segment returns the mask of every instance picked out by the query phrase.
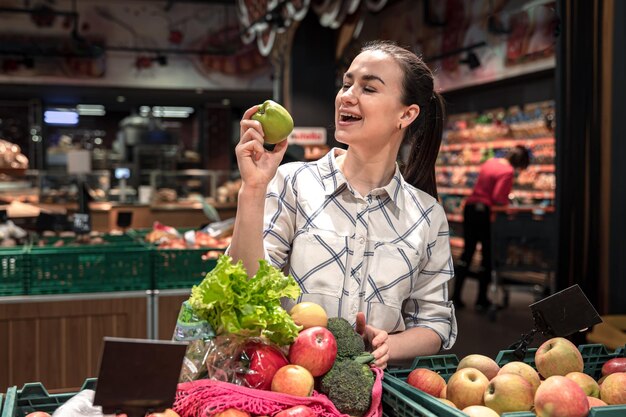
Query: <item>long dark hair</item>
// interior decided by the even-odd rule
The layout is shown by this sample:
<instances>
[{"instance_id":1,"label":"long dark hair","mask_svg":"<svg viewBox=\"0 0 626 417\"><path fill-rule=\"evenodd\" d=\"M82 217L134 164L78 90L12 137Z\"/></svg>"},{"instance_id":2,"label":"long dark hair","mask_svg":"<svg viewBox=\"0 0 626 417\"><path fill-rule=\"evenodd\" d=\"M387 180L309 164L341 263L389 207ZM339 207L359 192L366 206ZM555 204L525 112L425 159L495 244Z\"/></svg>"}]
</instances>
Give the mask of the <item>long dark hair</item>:
<instances>
[{"instance_id":1,"label":"long dark hair","mask_svg":"<svg viewBox=\"0 0 626 417\"><path fill-rule=\"evenodd\" d=\"M403 141L409 141L411 148L407 164L403 168L402 174L407 182L437 198L437 189L435 177L435 165L442 138L445 113L443 98L434 89L434 79L433 74L424 61L412 52L389 41L373 41L365 44L361 51L381 51L393 57L399 65L403 73L403 80L401 101L405 105L417 104L420 108L420 115L406 128Z\"/></svg>"}]
</instances>

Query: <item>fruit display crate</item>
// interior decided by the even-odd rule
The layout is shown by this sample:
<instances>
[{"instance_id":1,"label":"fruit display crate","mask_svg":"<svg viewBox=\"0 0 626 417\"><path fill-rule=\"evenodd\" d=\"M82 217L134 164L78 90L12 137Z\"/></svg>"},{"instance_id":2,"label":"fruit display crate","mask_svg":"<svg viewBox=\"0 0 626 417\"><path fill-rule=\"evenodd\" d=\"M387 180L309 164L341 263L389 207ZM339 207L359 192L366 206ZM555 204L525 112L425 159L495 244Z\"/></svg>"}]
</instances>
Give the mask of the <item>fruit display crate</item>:
<instances>
[{"instance_id":1,"label":"fruit display crate","mask_svg":"<svg viewBox=\"0 0 626 417\"><path fill-rule=\"evenodd\" d=\"M189 288L201 282L209 271L213 269L217 263L217 259L212 258L204 260L203 257L208 251L215 250L224 251L219 249L201 248L203 249L155 249L151 250L154 274L154 289L170 289Z\"/></svg>"},{"instance_id":2,"label":"fruit display crate","mask_svg":"<svg viewBox=\"0 0 626 417\"><path fill-rule=\"evenodd\" d=\"M0 251L0 296L5 296L24 295L28 289L26 284L28 274L27 263L27 248L2 248Z\"/></svg>"},{"instance_id":3,"label":"fruit display crate","mask_svg":"<svg viewBox=\"0 0 626 417\"><path fill-rule=\"evenodd\" d=\"M55 236L51 237L42 237L30 246L37 247L67 247L104 246L137 246L141 244L134 236L127 234L104 234L99 236L95 236L95 238L102 238L102 243L79 243L76 236L66 237ZM59 242L63 242L63 245L59 246L54 246L59 244ZM38 245L41 242L43 246Z\"/></svg>"},{"instance_id":4,"label":"fruit display crate","mask_svg":"<svg viewBox=\"0 0 626 417\"><path fill-rule=\"evenodd\" d=\"M28 273L27 286L27 293L31 295L121 291L148 290L152 288L152 272L151 251L142 245L132 246L89 245L91 246L77 247L42 248L34 247L29 250L27 269Z\"/></svg>"},{"instance_id":5,"label":"fruit display crate","mask_svg":"<svg viewBox=\"0 0 626 417\"><path fill-rule=\"evenodd\" d=\"M20 391L15 386L9 387L4 397L3 405L0 412L0 417L23 417L32 412L41 411L51 414L59 407L78 393L75 392L71 393L49 394L45 387L38 382L24 384ZM97 382L96 378L90 378L85 380L80 390L89 389L94 390Z\"/></svg>"},{"instance_id":6,"label":"fruit display crate","mask_svg":"<svg viewBox=\"0 0 626 417\"><path fill-rule=\"evenodd\" d=\"M214 268L218 259L203 259L204 255L211 251L225 252L223 248L213 248L207 247L199 248L177 249L159 249L157 244L146 242L145 237L153 229L136 229L129 232L130 236L141 242L146 247L150 249L153 268L154 279L153 284L155 289L163 290L166 289L175 289L190 288L202 281L208 272ZM183 236L187 232L195 229L187 228L180 228L176 230Z\"/></svg>"},{"instance_id":7,"label":"fruit display crate","mask_svg":"<svg viewBox=\"0 0 626 417\"><path fill-rule=\"evenodd\" d=\"M467 415L458 410L443 403L434 397L419 390L406 383L406 379L411 371L418 368L427 368L440 374L447 381L456 370L459 363L458 357L454 354L416 357L410 368L394 369L387 369L383 384L383 406L388 417L407 417L415 415L413 411L415 406L425 408L439 416L448 417L466 417ZM584 372L597 380L601 375L601 369L603 364L610 359L618 357L626 357L626 347L621 347L613 352L608 351L604 345L598 344L587 344L578 346L584 361ZM590 409L589 417L626 417L626 405L615 405ZM503 350L498 353L495 360L499 366L518 360L515 356L513 350ZM527 349L523 362L535 367L534 359L536 348ZM534 417L535 413L529 412L503 413L502 417Z\"/></svg>"}]
</instances>

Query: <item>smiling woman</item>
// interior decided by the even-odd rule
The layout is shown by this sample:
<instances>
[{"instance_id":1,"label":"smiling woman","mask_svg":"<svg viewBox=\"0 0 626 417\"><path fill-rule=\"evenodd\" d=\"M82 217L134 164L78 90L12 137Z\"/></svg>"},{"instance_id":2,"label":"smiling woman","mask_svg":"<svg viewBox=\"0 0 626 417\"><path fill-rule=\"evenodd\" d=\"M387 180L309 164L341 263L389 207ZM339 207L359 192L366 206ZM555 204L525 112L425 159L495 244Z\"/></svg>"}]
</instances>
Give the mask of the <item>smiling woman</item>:
<instances>
[{"instance_id":1,"label":"smiling woman","mask_svg":"<svg viewBox=\"0 0 626 417\"><path fill-rule=\"evenodd\" d=\"M388 361L399 362L421 355L435 354L442 346L447 349L453 345L457 332L453 306L448 300L447 283L453 276L448 227L444 212L436 199L434 167L441 140L443 112L441 99L433 89L433 76L427 66L413 53L388 42L375 42L365 46L344 75L342 85L335 98L335 139L349 146L347 150L334 149L318 161L307 163L298 162L279 165L288 145L284 140L271 151L262 148L266 133L259 122L251 119L257 108L248 109L241 121L240 140L236 151L242 182L232 243L229 252L234 259L241 259L250 274L258 269L258 259L265 259L277 267L288 270L301 287L302 294L296 302L313 302L322 306L329 317L343 317L353 324L372 349L376 365L385 367ZM396 162L403 141L412 144L411 163L402 169ZM283 302L288 310L294 303Z\"/></svg>"}]
</instances>

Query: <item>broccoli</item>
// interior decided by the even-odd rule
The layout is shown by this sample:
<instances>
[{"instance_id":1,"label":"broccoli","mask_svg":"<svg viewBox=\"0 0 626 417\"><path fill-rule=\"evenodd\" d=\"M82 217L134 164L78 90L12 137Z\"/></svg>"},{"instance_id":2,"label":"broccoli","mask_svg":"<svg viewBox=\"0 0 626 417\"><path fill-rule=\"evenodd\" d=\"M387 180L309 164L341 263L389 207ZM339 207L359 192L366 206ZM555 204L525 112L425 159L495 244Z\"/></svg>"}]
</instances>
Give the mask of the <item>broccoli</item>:
<instances>
[{"instance_id":1,"label":"broccoli","mask_svg":"<svg viewBox=\"0 0 626 417\"><path fill-rule=\"evenodd\" d=\"M362 337L358 334L347 320L339 317L333 317L328 319L327 328L335 337L337 345L337 358L341 359L352 358L362 354L365 350L365 345Z\"/></svg>"},{"instance_id":2,"label":"broccoli","mask_svg":"<svg viewBox=\"0 0 626 417\"><path fill-rule=\"evenodd\" d=\"M375 379L374 375L368 365L362 364L350 359L336 361L330 371L322 377L320 385L320 391L326 395L334 404L340 412L358 417L366 413L370 408L372 390Z\"/></svg>"}]
</instances>

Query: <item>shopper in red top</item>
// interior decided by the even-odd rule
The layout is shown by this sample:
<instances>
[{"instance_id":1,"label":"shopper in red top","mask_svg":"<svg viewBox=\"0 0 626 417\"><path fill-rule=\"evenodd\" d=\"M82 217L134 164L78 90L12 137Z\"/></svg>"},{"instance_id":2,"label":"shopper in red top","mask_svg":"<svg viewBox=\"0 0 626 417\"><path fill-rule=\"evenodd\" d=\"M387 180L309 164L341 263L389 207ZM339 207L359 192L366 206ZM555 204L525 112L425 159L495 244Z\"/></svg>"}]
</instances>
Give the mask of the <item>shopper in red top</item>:
<instances>
[{"instance_id":1,"label":"shopper in red top","mask_svg":"<svg viewBox=\"0 0 626 417\"><path fill-rule=\"evenodd\" d=\"M472 193L467 199L464 210L463 230L465 243L463 253L459 262L455 269L455 281L453 297L453 302L458 309L463 308L464 304L461 299L463 284L473 257L478 242L482 243L482 264L479 273L479 290L475 308L480 311L486 310L490 304L487 295L491 274L491 228L490 215L492 206L502 206L508 204L508 196L511 191L516 172L527 168L529 164L529 151L524 147L518 145L510 150L505 158L491 158L482 165L478 178Z\"/></svg>"}]
</instances>

